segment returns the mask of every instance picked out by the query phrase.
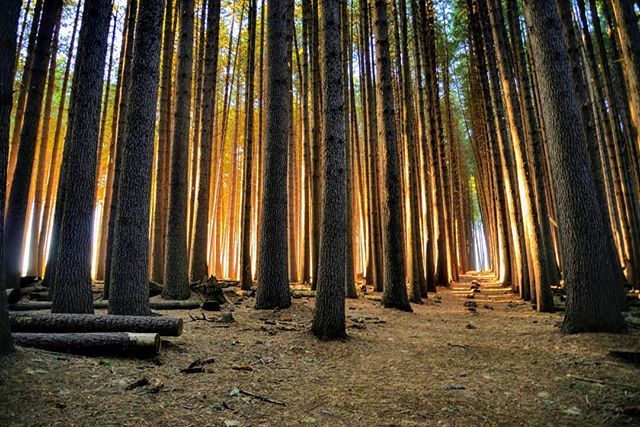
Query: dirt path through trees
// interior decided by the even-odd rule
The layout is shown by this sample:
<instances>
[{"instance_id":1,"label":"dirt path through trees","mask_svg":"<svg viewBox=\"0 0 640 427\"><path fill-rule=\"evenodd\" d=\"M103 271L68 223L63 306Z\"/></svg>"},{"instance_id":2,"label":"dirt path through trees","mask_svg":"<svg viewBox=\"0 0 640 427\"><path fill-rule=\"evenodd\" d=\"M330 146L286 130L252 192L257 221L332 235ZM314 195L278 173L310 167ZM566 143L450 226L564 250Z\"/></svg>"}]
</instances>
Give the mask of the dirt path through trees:
<instances>
[{"instance_id":1,"label":"dirt path through trees","mask_svg":"<svg viewBox=\"0 0 640 427\"><path fill-rule=\"evenodd\" d=\"M23 349L0 362L0 425L207 425L211 426L304 425L359 426L402 425L630 425L639 420L630 416L640 400L640 370L608 356L609 349L640 345L640 331L634 330L627 335L591 334L564 336L558 333L562 315L534 313L528 305L500 291L496 284L484 284L480 293L467 300L464 283L431 295L424 305L413 305L414 314L382 309L379 302L361 298L347 301L347 341L321 343L310 332L314 299L295 299L291 309L271 312L253 310L254 298L240 299L231 305L234 324L203 320L201 311L178 312L186 321L184 336L168 341L156 360L80 358ZM150 384L126 390L141 379ZM196 361L193 371L197 373L181 373ZM211 320L223 313L205 313ZM478 305L469 312L469 301Z\"/></svg>"}]
</instances>

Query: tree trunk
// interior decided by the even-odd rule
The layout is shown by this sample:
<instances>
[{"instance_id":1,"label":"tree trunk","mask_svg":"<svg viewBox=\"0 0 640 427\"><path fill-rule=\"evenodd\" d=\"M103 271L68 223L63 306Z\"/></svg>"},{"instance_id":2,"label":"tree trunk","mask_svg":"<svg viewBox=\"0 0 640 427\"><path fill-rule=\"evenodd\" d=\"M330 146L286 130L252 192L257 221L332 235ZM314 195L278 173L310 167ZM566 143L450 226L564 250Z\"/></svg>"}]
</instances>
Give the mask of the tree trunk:
<instances>
[{"instance_id":1,"label":"tree trunk","mask_svg":"<svg viewBox=\"0 0 640 427\"><path fill-rule=\"evenodd\" d=\"M169 299L186 299L190 296L188 269L187 238L187 191L188 149L190 129L190 109L192 82L194 6L194 0L178 0L180 5L180 38L178 56L177 91L174 130L172 145L171 168L167 226L164 275L165 279L165 287L163 291L163 297Z\"/></svg>"},{"instance_id":2,"label":"tree trunk","mask_svg":"<svg viewBox=\"0 0 640 427\"><path fill-rule=\"evenodd\" d=\"M173 0L167 0L166 4L163 33L163 46L161 76L158 136L158 156L155 189L155 201L153 223L153 240L151 262L151 279L160 283L164 283L164 256L166 237L166 220L168 193L168 174L170 154L172 97L173 93L172 86L173 56L175 36L173 25Z\"/></svg>"},{"instance_id":3,"label":"tree trunk","mask_svg":"<svg viewBox=\"0 0 640 427\"><path fill-rule=\"evenodd\" d=\"M126 27L126 37L124 59L124 65L121 84L121 92L118 101L118 108L117 133L112 136L112 143L116 144L114 161L112 174L113 178L111 187L106 190L110 192L109 216L105 257L105 278L103 290L103 296L106 300L109 296L111 277L111 268L115 226L117 215L117 204L120 185L120 178L125 141L129 101L131 89L131 76L134 51L133 53L136 28L136 18L139 6L139 0L130 0L128 7L128 11Z\"/></svg>"},{"instance_id":4,"label":"tree trunk","mask_svg":"<svg viewBox=\"0 0 640 427\"><path fill-rule=\"evenodd\" d=\"M58 249L56 274L53 280L53 312L92 313L91 252L94 210L95 169L96 169L102 86L105 64L111 7L110 0L88 0L85 6L80 34L73 91L76 95L74 99L74 115L70 138L70 147L65 153L63 170L68 172L64 182L68 189L65 194L64 209L62 210Z\"/></svg>"},{"instance_id":5,"label":"tree trunk","mask_svg":"<svg viewBox=\"0 0 640 427\"><path fill-rule=\"evenodd\" d=\"M381 202L382 210L382 240L384 275L384 286L383 305L388 308L395 308L406 311L412 311L408 299L405 279L404 248L402 226L402 204L400 186L400 173L398 149L396 144L395 107L393 101L391 65L389 45L386 3L382 0L376 0L374 24L376 39L376 69L378 74L377 87L379 127L378 137L383 143L381 152L382 180Z\"/></svg>"},{"instance_id":6,"label":"tree trunk","mask_svg":"<svg viewBox=\"0 0 640 427\"><path fill-rule=\"evenodd\" d=\"M634 134L637 141L638 147L640 147L640 30L638 24L638 20L633 6L629 0L609 0L612 4L617 24L617 33L619 38L623 58L625 65L623 69L626 79L629 102L629 108L634 129Z\"/></svg>"},{"instance_id":7,"label":"tree trunk","mask_svg":"<svg viewBox=\"0 0 640 427\"><path fill-rule=\"evenodd\" d=\"M111 284L109 310L110 314L133 315L150 315L148 282L149 260L149 228L154 141L161 43L162 17L165 2L156 0L142 0L139 9L134 51L136 52L132 66L132 78L129 102L126 135L124 140L121 182L118 195L111 268Z\"/></svg>"},{"instance_id":8,"label":"tree trunk","mask_svg":"<svg viewBox=\"0 0 640 427\"><path fill-rule=\"evenodd\" d=\"M40 259L45 263L45 272L43 280L43 284L48 286L50 284L55 262L55 257L46 255L54 253L56 248L54 228L59 219L55 217L55 213L62 207L56 201L61 190L59 185L62 181L61 161L60 160L64 147L64 143L61 144L62 136L62 126L67 98L67 91L74 48L80 14L80 7L81 3L79 3L76 10L69 48L67 55L64 75L61 90L60 103L57 114L53 146L52 150L54 154L51 166L52 170L47 185L47 198L44 209L43 226L46 226L46 236L40 239L38 250ZM67 114L67 127L70 126L70 121L71 115ZM69 96L70 105L71 107L71 97ZM47 245L51 241L50 248ZM50 286L48 291L51 292Z\"/></svg>"},{"instance_id":9,"label":"tree trunk","mask_svg":"<svg viewBox=\"0 0 640 427\"><path fill-rule=\"evenodd\" d=\"M576 101L573 90L569 60L563 40L559 18L553 1L531 0L525 3L525 13L536 63L551 165L554 171L553 180L557 197L559 230L562 242L562 254L567 300L566 313L562 328L563 333L571 333L593 331L621 331L624 327L620 312L619 297L622 287L614 272L615 257L607 242L604 220L597 204L593 176L587 167L588 159Z\"/></svg>"},{"instance_id":10,"label":"tree trunk","mask_svg":"<svg viewBox=\"0 0 640 427\"><path fill-rule=\"evenodd\" d=\"M253 278L251 266L251 255L250 251L251 233L251 207L253 160L254 110L254 79L255 57L256 33L256 21L257 17L256 4L256 0L249 0L247 71L246 83L245 90L246 94L245 109L246 116L245 131L243 185L243 196L241 220L241 243L240 266L240 274L241 288L244 290L250 290L253 284Z\"/></svg>"},{"instance_id":11,"label":"tree trunk","mask_svg":"<svg viewBox=\"0 0 640 427\"><path fill-rule=\"evenodd\" d=\"M293 0L273 0L268 4L267 19L267 69L266 122L266 131L261 223L258 260L258 288L256 298L256 309L288 308L291 304L288 278L287 219L287 203L286 174L282 172L287 169L287 141L289 117L289 106L287 89L291 71L287 54L288 39L291 37L287 11L293 7Z\"/></svg>"},{"instance_id":12,"label":"tree trunk","mask_svg":"<svg viewBox=\"0 0 640 427\"><path fill-rule=\"evenodd\" d=\"M324 178L321 235L316 303L312 331L320 339L332 339L346 337L345 316L345 288L344 284L346 259L346 215L350 214L346 210L345 154L344 111L342 61L340 43L341 24L339 0L322 0L322 38L323 56L322 67L324 111L323 126L323 174Z\"/></svg>"},{"instance_id":13,"label":"tree trunk","mask_svg":"<svg viewBox=\"0 0 640 427\"><path fill-rule=\"evenodd\" d=\"M21 0L11 0L5 3L3 12L0 18L0 355L6 354L13 351L13 347L7 315L6 297L5 290L6 283L5 268L4 228L5 208L5 198L7 171L7 159L9 148L8 144L9 138L13 88L14 63L13 59L16 53L16 33L20 12Z\"/></svg>"},{"instance_id":14,"label":"tree trunk","mask_svg":"<svg viewBox=\"0 0 640 427\"><path fill-rule=\"evenodd\" d=\"M190 277L193 282L208 276L209 271L207 259L207 249L209 245L209 236L208 232L211 160L211 153L214 137L214 131L216 124L215 113L218 53L220 11L220 0L208 0L206 47L204 55L204 70L205 74L203 84L202 122L200 140L200 153L199 180L197 198L195 206L195 226L193 243L191 248L190 265Z\"/></svg>"},{"instance_id":15,"label":"tree trunk","mask_svg":"<svg viewBox=\"0 0 640 427\"><path fill-rule=\"evenodd\" d=\"M39 259L39 253L37 249L41 231L41 223L42 211L44 203L46 179L45 178L46 168L50 163L50 159L47 153L47 148L49 144L49 135L50 119L55 88L56 64L60 27L60 22L58 22L53 36L51 57L48 74L47 89L44 106L39 147L38 146L37 165L38 165L32 180L32 187L35 186L33 197L32 210L31 215L27 214L27 218L31 217L30 226L29 253L27 259L27 275L32 275L37 276L42 274L42 266L43 262ZM62 7L58 12L62 14Z\"/></svg>"},{"instance_id":16,"label":"tree trunk","mask_svg":"<svg viewBox=\"0 0 640 427\"><path fill-rule=\"evenodd\" d=\"M27 99L31 86L31 79L38 31L41 19L43 4L43 0L37 0L34 9L28 41L27 48L27 54L22 74L16 108L14 127L12 135L9 156L7 193L10 193L10 189L18 158L18 152L23 124ZM20 51L17 51L14 73L17 72Z\"/></svg>"},{"instance_id":17,"label":"tree trunk","mask_svg":"<svg viewBox=\"0 0 640 427\"><path fill-rule=\"evenodd\" d=\"M7 288L19 287L19 279L21 272L24 239L29 199L30 184L34 161L35 148L44 92L51 47L52 36L59 10L62 6L62 0L51 0L44 5L41 22L36 42L33 60L32 74L29 85L30 90L25 109L25 121L22 127L17 157L16 170L14 174L7 206L5 245L6 249L6 260Z\"/></svg>"}]
</instances>

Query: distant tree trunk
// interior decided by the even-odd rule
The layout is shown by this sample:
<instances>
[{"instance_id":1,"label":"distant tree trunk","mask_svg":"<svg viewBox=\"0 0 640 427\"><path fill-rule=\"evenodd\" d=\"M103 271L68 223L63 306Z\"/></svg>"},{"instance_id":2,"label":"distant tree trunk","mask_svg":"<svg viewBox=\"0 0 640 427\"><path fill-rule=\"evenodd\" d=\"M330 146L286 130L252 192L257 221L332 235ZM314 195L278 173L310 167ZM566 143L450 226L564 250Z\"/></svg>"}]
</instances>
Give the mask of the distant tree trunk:
<instances>
[{"instance_id":1,"label":"distant tree trunk","mask_svg":"<svg viewBox=\"0 0 640 427\"><path fill-rule=\"evenodd\" d=\"M94 211L94 196L101 100L111 9L111 0L87 0L83 14L73 88L75 105L73 123L69 149L65 153L63 170L68 171L63 184L67 186L61 220L57 258L56 274L53 279L52 312L93 313L93 301L91 277L91 251Z\"/></svg>"},{"instance_id":2,"label":"distant tree trunk","mask_svg":"<svg viewBox=\"0 0 640 427\"><path fill-rule=\"evenodd\" d=\"M26 105L28 95L32 86L31 80L37 37L41 19L43 4L43 0L36 0L30 30L27 46L27 54L22 74L16 108L14 127L12 135L9 156L7 192L10 192L11 185L18 158L18 152ZM15 73L18 67L18 57L16 57ZM20 51L16 51L19 57Z\"/></svg>"},{"instance_id":3,"label":"distant tree trunk","mask_svg":"<svg viewBox=\"0 0 640 427\"><path fill-rule=\"evenodd\" d=\"M320 339L333 339L346 337L345 320L345 289L343 282L345 276L346 250L346 210L344 109L342 63L340 44L340 0L322 0L322 38L323 56L322 67L324 111L323 127L323 174L324 180L320 251L316 303L312 331Z\"/></svg>"},{"instance_id":4,"label":"distant tree trunk","mask_svg":"<svg viewBox=\"0 0 640 427\"><path fill-rule=\"evenodd\" d=\"M637 17L633 6L630 0L609 0L612 4L617 24L617 31L620 42L621 50L625 66L623 69L626 78L629 101L629 107L638 147L640 147L640 41L640 31Z\"/></svg>"},{"instance_id":5,"label":"distant tree trunk","mask_svg":"<svg viewBox=\"0 0 640 427\"><path fill-rule=\"evenodd\" d=\"M0 18L0 355L8 354L13 351L13 347L8 320L5 289L6 282L5 275L4 222L5 198L7 167L8 146L10 130L10 124L13 94L13 78L15 65L13 59L16 53L16 34L20 12L21 0L10 0L4 3L3 12Z\"/></svg>"},{"instance_id":6,"label":"distant tree trunk","mask_svg":"<svg viewBox=\"0 0 640 427\"><path fill-rule=\"evenodd\" d=\"M411 81L412 81L410 66L407 11L406 0L400 0L399 4L401 43L402 49L401 54L403 59L402 63L404 115L403 119L408 158L410 205L410 227L411 257L412 280L410 284L411 293L410 298L413 302L420 302L423 292L427 285L423 266L422 241L422 229L420 224L419 193L417 174L420 166L417 158L418 148L418 140L415 133L416 125Z\"/></svg>"},{"instance_id":7,"label":"distant tree trunk","mask_svg":"<svg viewBox=\"0 0 640 427\"><path fill-rule=\"evenodd\" d=\"M548 138L549 152L558 204L558 221L562 245L565 286L567 290L567 306L562 331L568 333L595 331L619 331L624 329L620 308L620 294L622 287L614 271L615 256L611 251L607 241L604 221L597 203L593 176L587 167L588 157L584 142L584 135L580 126L580 118L573 89L569 61L555 4L544 0L530 0L525 3L525 13L537 69L545 126Z\"/></svg>"},{"instance_id":8,"label":"distant tree trunk","mask_svg":"<svg viewBox=\"0 0 640 427\"><path fill-rule=\"evenodd\" d=\"M27 260L27 275L38 275L42 274L43 261L39 258L38 243L41 236L41 226L42 211L44 203L46 180L45 176L46 168L50 163L50 159L47 153L47 148L49 144L49 137L50 119L55 88L56 67L57 61L58 39L61 24L57 23L53 38L52 50L48 74L47 87L42 120L40 141L37 159L37 169L32 179L35 188L32 211L32 215L27 215L27 217L31 217L29 247L30 248ZM62 7L59 12L62 13Z\"/></svg>"},{"instance_id":9,"label":"distant tree trunk","mask_svg":"<svg viewBox=\"0 0 640 427\"><path fill-rule=\"evenodd\" d=\"M31 0L27 0L27 2L24 7L24 17L21 24L17 43L17 47L15 49L15 61L14 65L12 79L12 83L15 79L15 75L17 71L18 66L21 55L22 48L23 46L24 36L29 18L29 14L31 10Z\"/></svg>"},{"instance_id":10,"label":"distant tree trunk","mask_svg":"<svg viewBox=\"0 0 640 427\"><path fill-rule=\"evenodd\" d=\"M151 270L151 280L164 284L164 256L166 237L166 230L168 191L169 164L171 148L171 115L173 100L172 76L175 34L173 26L173 0L167 0L165 12L163 35L163 46L161 76L160 99L158 135L158 156L155 189L155 201L153 223L153 236Z\"/></svg>"},{"instance_id":11,"label":"distant tree trunk","mask_svg":"<svg viewBox=\"0 0 640 427\"><path fill-rule=\"evenodd\" d=\"M195 227L193 243L191 249L190 264L190 275L191 281L196 281L208 276L207 249L209 242L208 233L210 188L211 154L215 125L215 112L218 54L220 10L220 0L208 0L206 45L204 56L204 70L205 74L203 84L202 122L200 140L200 153L199 180L197 198L195 206Z\"/></svg>"},{"instance_id":12,"label":"distant tree trunk","mask_svg":"<svg viewBox=\"0 0 640 427\"><path fill-rule=\"evenodd\" d=\"M312 200L311 209L313 217L312 226L312 260L311 264L312 268L312 289L316 289L318 277L319 250L320 240L320 231L322 212L321 202L322 196L322 179L321 175L322 167L321 151L322 125L321 121L322 105L321 97L322 95L320 63L319 17L318 4L318 0L311 0L311 33L310 41L312 88L313 119L312 140L313 195Z\"/></svg>"},{"instance_id":13,"label":"distant tree trunk","mask_svg":"<svg viewBox=\"0 0 640 427\"><path fill-rule=\"evenodd\" d=\"M287 157L287 141L289 117L289 105L287 89L288 81L291 71L287 54L288 40L291 36L287 10L293 7L293 0L273 0L269 2L267 14L267 69L266 122L266 130L261 222L258 255L258 288L256 298L256 309L288 308L291 304L288 278L287 219L287 198L286 179Z\"/></svg>"},{"instance_id":14,"label":"distant tree trunk","mask_svg":"<svg viewBox=\"0 0 640 427\"><path fill-rule=\"evenodd\" d=\"M395 111L393 96L386 4L384 0L375 0L375 7L374 24L376 43L376 69L378 76L377 85L379 129L378 137L382 142L381 152L382 178L381 200L382 214L382 238L384 281L383 305L388 308L395 308L406 311L412 311L408 298L405 282L404 248L402 226L402 205L400 183L401 178L394 117Z\"/></svg>"},{"instance_id":15,"label":"distant tree trunk","mask_svg":"<svg viewBox=\"0 0 640 427\"><path fill-rule=\"evenodd\" d=\"M44 6L41 22L34 53L32 72L29 86L30 90L25 109L25 121L22 128L17 157L16 170L14 174L9 197L5 222L6 236L5 235L7 287L12 288L18 287L21 273L24 238L29 200L29 195L38 129L47 74L47 68L50 56L52 35L60 9L62 5L62 0L50 0Z\"/></svg>"},{"instance_id":16,"label":"distant tree trunk","mask_svg":"<svg viewBox=\"0 0 640 427\"><path fill-rule=\"evenodd\" d=\"M352 123L352 110L350 94L353 89L351 85L351 42L350 22L347 1L340 2L341 64L344 109L343 120L345 144L344 150L345 156L345 177L346 201L345 246L346 250L345 261L345 297L350 298L357 298L357 292L354 279L354 254L353 225L354 178L353 167L355 153L351 126L357 127L357 123Z\"/></svg>"},{"instance_id":17,"label":"distant tree trunk","mask_svg":"<svg viewBox=\"0 0 640 427\"><path fill-rule=\"evenodd\" d=\"M240 274L241 288L245 290L251 289L253 282L253 278L251 268L251 255L250 251L251 233L251 197L253 162L253 139L254 131L253 127L254 119L254 78L255 58L256 36L256 21L257 17L256 4L256 0L249 0L248 23L248 42L246 83L245 90L246 95L245 110L246 114L244 154L243 189L243 204L241 218L241 235Z\"/></svg>"},{"instance_id":18,"label":"distant tree trunk","mask_svg":"<svg viewBox=\"0 0 640 427\"><path fill-rule=\"evenodd\" d=\"M105 134L108 118L108 114L111 89L111 77L113 65L113 58L115 43L115 38L117 27L118 18L117 13L114 16L114 22L109 49L109 55L106 78L106 88L102 106L102 115L99 134L99 142L100 146L98 156L98 166L96 169L96 203L98 198L97 196L100 179L101 165L101 161L100 157L104 148L107 144ZM106 251L106 244L103 245L102 239L107 239L106 233L102 232L108 228L104 225L108 220L108 215L105 215L105 206L108 198L110 198L107 184L110 180L112 159L115 155L115 145L109 143L105 176L106 180L105 185L105 197L104 197L99 221L97 245L98 252L97 257L98 261L96 271L95 279L99 281L105 279L104 262L104 257L107 255L100 250L103 249Z\"/></svg>"},{"instance_id":19,"label":"distant tree trunk","mask_svg":"<svg viewBox=\"0 0 640 427\"><path fill-rule=\"evenodd\" d=\"M149 226L155 125L160 59L162 20L164 0L141 0L134 48L136 53L132 66L132 80L128 114L120 189L118 195L117 217L115 225L112 267L111 275L112 283L109 300L109 313L124 315L150 315L148 278L149 254Z\"/></svg>"},{"instance_id":20,"label":"distant tree trunk","mask_svg":"<svg viewBox=\"0 0 640 427\"><path fill-rule=\"evenodd\" d=\"M180 39L178 53L177 93L171 163L171 174L169 196L164 275L165 279L165 286L163 292L163 297L169 299L187 299L190 294L188 270L187 237L187 191L188 148L190 129L190 107L192 83L194 0L178 0L180 4Z\"/></svg>"}]
</instances>

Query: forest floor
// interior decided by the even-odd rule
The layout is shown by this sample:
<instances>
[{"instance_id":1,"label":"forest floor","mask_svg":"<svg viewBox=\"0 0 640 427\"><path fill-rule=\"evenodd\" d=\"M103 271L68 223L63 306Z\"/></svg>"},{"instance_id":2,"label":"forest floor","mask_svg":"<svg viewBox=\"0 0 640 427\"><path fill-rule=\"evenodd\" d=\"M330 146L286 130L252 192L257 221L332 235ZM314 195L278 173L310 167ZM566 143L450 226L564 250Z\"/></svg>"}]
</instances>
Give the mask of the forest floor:
<instances>
[{"instance_id":1,"label":"forest floor","mask_svg":"<svg viewBox=\"0 0 640 427\"><path fill-rule=\"evenodd\" d=\"M309 333L313 310L314 298L295 299L291 309L279 311L254 311L254 298L236 298L219 313L195 311L164 312L185 318L185 332L181 337L166 339L159 356L153 360L77 357L21 348L12 356L0 360L0 426L80 425L247 426L324 425L328 426L493 425L637 425L640 421L640 368L607 356L611 348L640 348L640 331L636 329L624 335L598 334L560 335L561 314L540 314L496 286L487 285L473 300L466 299L468 283L449 289L441 289L422 305L414 305L414 314L380 308L380 303L368 299L348 300L347 307L349 340L322 343ZM236 321L222 324L214 318L231 312ZM180 372L195 362L205 372L187 373ZM464 306L469 300L478 304L475 313ZM149 385L129 389L138 380L148 380Z\"/></svg>"}]
</instances>

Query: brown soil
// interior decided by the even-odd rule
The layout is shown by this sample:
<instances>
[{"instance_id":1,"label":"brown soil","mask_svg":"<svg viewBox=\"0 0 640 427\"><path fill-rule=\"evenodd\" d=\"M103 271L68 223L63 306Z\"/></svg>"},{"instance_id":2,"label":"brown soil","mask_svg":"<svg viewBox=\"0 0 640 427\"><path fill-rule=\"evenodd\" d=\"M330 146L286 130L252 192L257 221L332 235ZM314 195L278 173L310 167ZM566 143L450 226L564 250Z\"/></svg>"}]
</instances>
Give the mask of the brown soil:
<instances>
[{"instance_id":1,"label":"brown soil","mask_svg":"<svg viewBox=\"0 0 640 427\"><path fill-rule=\"evenodd\" d=\"M224 308L222 313L206 313L209 318L232 311L235 323L227 324L203 320L201 311L170 312L183 317L186 322L184 336L167 340L156 360L85 358L19 348L15 355L0 360L0 426L47 425L223 426L292 425L362 426L421 425L629 425L639 422L640 402L640 369L607 356L612 348L640 348L640 330L623 335L595 334L564 336L559 333L561 314L538 314L495 285L486 285L472 300L466 298L468 285L460 285L451 289L442 289L423 305L414 305L414 314L382 309L377 301L362 299L347 302L349 340L337 342L320 342L308 332L312 318L313 298L297 299L290 309L277 312L253 310L254 298L246 298ZM206 360L203 373L180 373L197 359ZM144 378L151 384L128 390L127 386ZM475 314L462 305L473 300L478 306ZM244 392L252 393L272 401L265 401Z\"/></svg>"}]
</instances>

